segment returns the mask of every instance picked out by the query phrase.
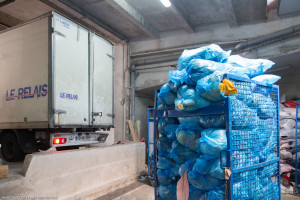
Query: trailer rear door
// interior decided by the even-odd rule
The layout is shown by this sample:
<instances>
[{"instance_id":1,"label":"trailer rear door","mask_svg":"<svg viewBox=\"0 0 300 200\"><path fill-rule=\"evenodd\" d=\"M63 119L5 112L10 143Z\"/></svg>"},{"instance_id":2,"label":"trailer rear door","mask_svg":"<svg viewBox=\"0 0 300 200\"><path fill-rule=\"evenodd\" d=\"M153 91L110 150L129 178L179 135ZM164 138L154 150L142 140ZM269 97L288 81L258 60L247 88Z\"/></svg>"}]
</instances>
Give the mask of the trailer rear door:
<instances>
[{"instance_id":1,"label":"trailer rear door","mask_svg":"<svg viewBox=\"0 0 300 200\"><path fill-rule=\"evenodd\" d=\"M114 117L113 113L113 45L106 40L96 35L91 33L91 82L92 88L91 97L92 101L91 118L91 125L99 125L103 127L109 127L113 126Z\"/></svg>"},{"instance_id":2,"label":"trailer rear door","mask_svg":"<svg viewBox=\"0 0 300 200\"><path fill-rule=\"evenodd\" d=\"M57 126L80 125L89 125L89 49L89 32L77 24L53 12L53 18L52 22L53 28L53 53L52 51L53 59L53 96L54 118L54 125Z\"/></svg>"}]
</instances>

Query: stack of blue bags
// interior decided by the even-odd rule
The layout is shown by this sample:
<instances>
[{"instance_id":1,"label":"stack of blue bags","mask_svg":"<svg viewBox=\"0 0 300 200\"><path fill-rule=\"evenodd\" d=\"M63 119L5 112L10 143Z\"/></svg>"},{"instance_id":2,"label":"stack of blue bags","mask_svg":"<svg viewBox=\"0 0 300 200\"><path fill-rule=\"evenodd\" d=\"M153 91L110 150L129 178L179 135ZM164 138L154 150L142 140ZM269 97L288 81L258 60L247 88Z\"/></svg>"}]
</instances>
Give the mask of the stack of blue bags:
<instances>
[{"instance_id":1,"label":"stack of blue bags","mask_svg":"<svg viewBox=\"0 0 300 200\"><path fill-rule=\"evenodd\" d=\"M231 51L225 51L217 45L211 45L184 51L178 60L177 71L169 71L169 82L162 86L158 95L157 110L169 110L174 109L184 112L193 112L224 101L225 98L230 98L231 105L232 119L233 161L235 168L241 168L276 159L276 155L272 153L276 144L277 131L276 122L273 117L276 113L276 106L268 90L251 83L236 86L238 93L228 96L218 89L226 74L234 75L268 84L273 84L281 78L274 75L262 75L265 71L271 68L274 63L268 60L258 59L248 59L235 55L230 55ZM224 115L202 115L201 116L170 118L159 118L158 125L158 130L160 137L157 144L158 152L157 172L159 196L163 199L176 199L176 185L181 176L187 171L189 186L189 199L214 200L225 199L225 190L224 183L225 179L224 168L227 164L226 155L227 146L226 127L226 120ZM236 199L255 199L270 193L269 187L278 187L274 190L279 191L278 184L274 183L271 179L276 172L276 166L273 165L254 171L255 177L249 180L249 172L241 172L234 183L233 190ZM251 190L245 188L251 184L256 184Z\"/></svg>"}]
</instances>

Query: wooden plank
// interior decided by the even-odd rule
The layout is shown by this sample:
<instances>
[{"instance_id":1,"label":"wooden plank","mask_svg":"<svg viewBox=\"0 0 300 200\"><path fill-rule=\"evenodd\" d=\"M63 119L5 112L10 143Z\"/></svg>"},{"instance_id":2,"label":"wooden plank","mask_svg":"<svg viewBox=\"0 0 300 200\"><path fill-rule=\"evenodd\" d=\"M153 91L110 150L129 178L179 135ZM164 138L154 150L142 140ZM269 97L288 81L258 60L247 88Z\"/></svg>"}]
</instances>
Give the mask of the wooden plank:
<instances>
[{"instance_id":1,"label":"wooden plank","mask_svg":"<svg viewBox=\"0 0 300 200\"><path fill-rule=\"evenodd\" d=\"M135 120L135 128L134 126L135 130L135 134L136 138L140 141L141 140L140 133L140 123L141 125L140 120Z\"/></svg>"},{"instance_id":2,"label":"wooden plank","mask_svg":"<svg viewBox=\"0 0 300 200\"><path fill-rule=\"evenodd\" d=\"M132 137L133 141L137 142L138 140L135 134L132 122L131 120L127 120L127 122L129 127L130 133Z\"/></svg>"},{"instance_id":3,"label":"wooden plank","mask_svg":"<svg viewBox=\"0 0 300 200\"><path fill-rule=\"evenodd\" d=\"M0 11L0 20L1 24L5 25L9 27L15 26L23 22L22 21L22 20L16 18L5 13Z\"/></svg>"},{"instance_id":4,"label":"wooden plank","mask_svg":"<svg viewBox=\"0 0 300 200\"><path fill-rule=\"evenodd\" d=\"M0 165L0 178L7 178L8 176L8 165Z\"/></svg>"}]
</instances>

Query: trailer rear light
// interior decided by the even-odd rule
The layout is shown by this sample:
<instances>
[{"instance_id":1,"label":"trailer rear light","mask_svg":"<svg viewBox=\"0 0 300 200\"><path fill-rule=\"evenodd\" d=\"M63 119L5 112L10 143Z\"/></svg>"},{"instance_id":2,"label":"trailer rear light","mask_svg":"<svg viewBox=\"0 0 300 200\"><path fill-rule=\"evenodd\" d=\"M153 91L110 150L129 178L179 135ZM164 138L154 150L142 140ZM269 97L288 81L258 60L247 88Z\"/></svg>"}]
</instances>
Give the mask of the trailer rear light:
<instances>
[{"instance_id":1,"label":"trailer rear light","mask_svg":"<svg viewBox=\"0 0 300 200\"><path fill-rule=\"evenodd\" d=\"M54 138L53 140L53 144L62 144L66 143L66 138Z\"/></svg>"}]
</instances>

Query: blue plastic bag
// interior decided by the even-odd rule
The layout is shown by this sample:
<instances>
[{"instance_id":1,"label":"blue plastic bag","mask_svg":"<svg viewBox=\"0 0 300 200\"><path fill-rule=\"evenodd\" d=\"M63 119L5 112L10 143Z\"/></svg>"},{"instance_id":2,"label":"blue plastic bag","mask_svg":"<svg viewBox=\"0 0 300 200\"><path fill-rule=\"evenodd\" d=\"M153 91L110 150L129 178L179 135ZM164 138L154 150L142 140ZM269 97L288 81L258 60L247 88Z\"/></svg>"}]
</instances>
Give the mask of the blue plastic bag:
<instances>
[{"instance_id":1,"label":"blue plastic bag","mask_svg":"<svg viewBox=\"0 0 300 200\"><path fill-rule=\"evenodd\" d=\"M158 192L160 197L164 200L175 200L177 199L176 192L176 185L168 185L170 186L159 185L158 188Z\"/></svg>"},{"instance_id":2,"label":"blue plastic bag","mask_svg":"<svg viewBox=\"0 0 300 200\"><path fill-rule=\"evenodd\" d=\"M199 95L194 88L184 85L178 90L177 94L177 98L175 101L175 109L181 111L193 111L206 107L210 105L210 102Z\"/></svg>"},{"instance_id":3,"label":"blue plastic bag","mask_svg":"<svg viewBox=\"0 0 300 200\"><path fill-rule=\"evenodd\" d=\"M264 199L279 199L279 186L269 178L262 178L261 177L260 182L263 188L262 190L263 192Z\"/></svg>"},{"instance_id":4,"label":"blue plastic bag","mask_svg":"<svg viewBox=\"0 0 300 200\"><path fill-rule=\"evenodd\" d=\"M234 182L233 187L233 198L236 199L264 199L263 188L261 184L260 183L260 179L256 176L247 176L249 177L245 177L245 179L239 182Z\"/></svg>"},{"instance_id":5,"label":"blue plastic bag","mask_svg":"<svg viewBox=\"0 0 300 200\"><path fill-rule=\"evenodd\" d=\"M274 64L273 62L268 60L262 59L250 59L244 58L238 55L233 55L228 58L227 63L233 65L231 66L247 68L250 72L248 76L250 77L248 78L253 78L253 77L261 75L267 70L271 68Z\"/></svg>"},{"instance_id":6,"label":"blue plastic bag","mask_svg":"<svg viewBox=\"0 0 300 200\"><path fill-rule=\"evenodd\" d=\"M196 86L198 80L202 79L206 76L211 74L217 71L219 71L223 73L231 74L239 76L244 76L249 74L250 73L248 69L239 67L234 67L228 64L224 63L220 63L212 61L199 59L193 59L189 64L186 69L186 74L185 76L184 74L182 79L187 85Z\"/></svg>"},{"instance_id":7,"label":"blue plastic bag","mask_svg":"<svg viewBox=\"0 0 300 200\"><path fill-rule=\"evenodd\" d=\"M226 128L226 120L225 115L202 115L198 117L200 124L200 126L204 128L204 129L213 128Z\"/></svg>"},{"instance_id":8,"label":"blue plastic bag","mask_svg":"<svg viewBox=\"0 0 300 200\"><path fill-rule=\"evenodd\" d=\"M163 156L159 157L159 158L157 162L157 168L162 169L173 169L171 168L177 167L179 170L179 167L175 162L174 160L166 157L161 157ZM175 171L176 173L176 170Z\"/></svg>"},{"instance_id":9,"label":"blue plastic bag","mask_svg":"<svg viewBox=\"0 0 300 200\"><path fill-rule=\"evenodd\" d=\"M181 125L181 127L179 128L183 129L200 128L201 128L201 127L198 116L192 116L190 117L178 117L178 120Z\"/></svg>"},{"instance_id":10,"label":"blue plastic bag","mask_svg":"<svg viewBox=\"0 0 300 200\"><path fill-rule=\"evenodd\" d=\"M168 72L169 77L169 81L168 82L170 90L174 92L175 93L177 93L178 90L182 85L184 78L185 77L187 76L186 71L185 69L180 71L179 70L171 71Z\"/></svg>"},{"instance_id":11,"label":"blue plastic bag","mask_svg":"<svg viewBox=\"0 0 300 200\"><path fill-rule=\"evenodd\" d=\"M187 67L187 66L192 59L197 59L212 60L218 62L226 62L228 57L230 56L230 51L225 52L227 51L222 50L222 48L217 45L213 44L206 46L195 49L188 50L184 50L180 57L179 57L177 66L177 70L181 70Z\"/></svg>"},{"instance_id":12,"label":"blue plastic bag","mask_svg":"<svg viewBox=\"0 0 300 200\"><path fill-rule=\"evenodd\" d=\"M276 108L275 104L270 97L267 97L261 94L257 93L253 93L253 108L256 108L257 110L258 117L261 119L265 119L272 118L275 116L276 112Z\"/></svg>"},{"instance_id":13,"label":"blue plastic bag","mask_svg":"<svg viewBox=\"0 0 300 200\"><path fill-rule=\"evenodd\" d=\"M235 98L237 97L233 96L230 96L231 105L231 109L232 115L231 114L232 124L232 129L234 130L249 129L253 129L257 127L259 119L257 115L257 109L252 109L248 107L245 103Z\"/></svg>"},{"instance_id":14,"label":"blue plastic bag","mask_svg":"<svg viewBox=\"0 0 300 200\"><path fill-rule=\"evenodd\" d=\"M178 131L182 130L186 130L199 131L203 130L203 129L200 124L199 118L198 116L194 116L192 117L179 117L178 120L180 123L179 128L178 126Z\"/></svg>"},{"instance_id":15,"label":"blue plastic bag","mask_svg":"<svg viewBox=\"0 0 300 200\"><path fill-rule=\"evenodd\" d=\"M162 86L159 93L158 94L158 99L163 105L170 106L174 105L174 102L176 98L176 94L172 92L169 86L169 84L166 84Z\"/></svg>"},{"instance_id":16,"label":"blue plastic bag","mask_svg":"<svg viewBox=\"0 0 300 200\"><path fill-rule=\"evenodd\" d=\"M174 110L175 107L175 103L174 105L169 105L169 106L162 104L158 99L157 101L157 110Z\"/></svg>"},{"instance_id":17,"label":"blue plastic bag","mask_svg":"<svg viewBox=\"0 0 300 200\"><path fill-rule=\"evenodd\" d=\"M190 169L191 171L198 157L199 159L200 155L200 154L197 154L191 157L184 163L180 165L178 172L180 176L184 176L183 175L188 169L190 172Z\"/></svg>"},{"instance_id":18,"label":"blue plastic bag","mask_svg":"<svg viewBox=\"0 0 300 200\"><path fill-rule=\"evenodd\" d=\"M281 79L281 77L276 75L266 74L262 75L260 75L253 78L251 79L257 81L264 83L271 84L277 83L276 82Z\"/></svg>"},{"instance_id":19,"label":"blue plastic bag","mask_svg":"<svg viewBox=\"0 0 300 200\"><path fill-rule=\"evenodd\" d=\"M222 129L218 129L210 128L211 129L206 129L201 132L201 137L202 138L198 139L197 138L195 150L196 152L200 152L205 155L219 156L221 152L227 149L227 143L226 130Z\"/></svg>"},{"instance_id":20,"label":"blue plastic bag","mask_svg":"<svg viewBox=\"0 0 300 200\"><path fill-rule=\"evenodd\" d=\"M233 164L235 168L241 168L254 165L259 163L259 158L257 154L252 151L249 151L242 150L238 151L234 151L233 154Z\"/></svg>"},{"instance_id":21,"label":"blue plastic bag","mask_svg":"<svg viewBox=\"0 0 300 200\"><path fill-rule=\"evenodd\" d=\"M179 125L177 124L169 124L165 126L164 129L166 135L168 139L172 140L176 140L176 131Z\"/></svg>"},{"instance_id":22,"label":"blue plastic bag","mask_svg":"<svg viewBox=\"0 0 300 200\"><path fill-rule=\"evenodd\" d=\"M221 166L221 162L225 165L222 165L224 168L226 165L226 160L226 156L221 156L225 159L221 160L220 157L214 156L199 156L201 157L197 159L195 164L194 165L193 170L194 170L198 173L203 175L207 175L218 179L224 180L225 176L224 169L221 168Z\"/></svg>"},{"instance_id":23,"label":"blue plastic bag","mask_svg":"<svg viewBox=\"0 0 300 200\"><path fill-rule=\"evenodd\" d=\"M277 135L278 133L274 131L271 131L272 133L268 141L268 142L264 148L258 152L259 160L261 162L265 162L270 154L273 152L277 144Z\"/></svg>"},{"instance_id":24,"label":"blue plastic bag","mask_svg":"<svg viewBox=\"0 0 300 200\"><path fill-rule=\"evenodd\" d=\"M178 120L175 118L159 118L157 126L159 134L164 135L162 136L166 136L165 129L166 126L172 124L178 124Z\"/></svg>"},{"instance_id":25,"label":"blue plastic bag","mask_svg":"<svg viewBox=\"0 0 300 200\"><path fill-rule=\"evenodd\" d=\"M198 189L193 186L194 185L189 184L189 200L199 200L200 197L204 194L205 194L205 191L201 190Z\"/></svg>"},{"instance_id":26,"label":"blue plastic bag","mask_svg":"<svg viewBox=\"0 0 300 200\"><path fill-rule=\"evenodd\" d=\"M276 172L278 169L278 165L277 167L278 163L276 161L275 163L268 165L262 168L258 169L259 173L259 177L262 178L272 177ZM277 158L277 157L275 153L271 153L267 158L268 159L265 161L270 161L278 159Z\"/></svg>"},{"instance_id":27,"label":"blue plastic bag","mask_svg":"<svg viewBox=\"0 0 300 200\"><path fill-rule=\"evenodd\" d=\"M202 190L209 191L214 189L214 188L222 186L224 184L224 180L217 179L206 175L202 175L198 173L194 170L188 172L188 179L189 183L193 185L196 188Z\"/></svg>"},{"instance_id":28,"label":"blue plastic bag","mask_svg":"<svg viewBox=\"0 0 300 200\"><path fill-rule=\"evenodd\" d=\"M177 184L177 183L179 179L179 178L178 174L174 174L173 170L167 169L158 169L157 174L157 176L159 184L165 185L176 184Z\"/></svg>"},{"instance_id":29,"label":"blue plastic bag","mask_svg":"<svg viewBox=\"0 0 300 200\"><path fill-rule=\"evenodd\" d=\"M177 141L184 146L190 149L195 151L196 149L196 142L201 136L201 131L183 130L181 130L176 133Z\"/></svg>"},{"instance_id":30,"label":"blue plastic bag","mask_svg":"<svg viewBox=\"0 0 300 200\"><path fill-rule=\"evenodd\" d=\"M225 128L226 126L226 120L225 115L199 115L201 116L185 117L178 117L178 121L181 123L179 124L188 123L191 125L186 129L192 129L196 127L201 127L205 129L210 128Z\"/></svg>"},{"instance_id":31,"label":"blue plastic bag","mask_svg":"<svg viewBox=\"0 0 300 200\"><path fill-rule=\"evenodd\" d=\"M225 187L223 186L219 187L218 187L208 192L207 192L200 197L200 199L198 196L198 200L224 200L225 198Z\"/></svg>"},{"instance_id":32,"label":"blue plastic bag","mask_svg":"<svg viewBox=\"0 0 300 200\"><path fill-rule=\"evenodd\" d=\"M175 140L174 140L172 144L172 148L170 152L172 158L176 163L180 165L182 164L192 157L193 157L198 154L197 153L182 145Z\"/></svg>"},{"instance_id":33,"label":"blue plastic bag","mask_svg":"<svg viewBox=\"0 0 300 200\"><path fill-rule=\"evenodd\" d=\"M165 137L160 137L157 141L158 156L161 157L166 157L170 158L171 156L169 152L170 149L171 151L172 145L172 141L168 139Z\"/></svg>"},{"instance_id":34,"label":"blue plastic bag","mask_svg":"<svg viewBox=\"0 0 300 200\"><path fill-rule=\"evenodd\" d=\"M224 100L224 96L222 94L219 90L219 86L221 82L223 79L224 73L222 72L217 71L197 81L196 91L204 98L210 101L214 101L213 102Z\"/></svg>"},{"instance_id":35,"label":"blue plastic bag","mask_svg":"<svg viewBox=\"0 0 300 200\"><path fill-rule=\"evenodd\" d=\"M195 148L196 140L201 137L201 131L203 130L201 126L197 117L181 117L177 119L181 122L179 123L181 123L178 128L176 132L176 137L178 142L182 145L190 149L195 150Z\"/></svg>"}]
</instances>

